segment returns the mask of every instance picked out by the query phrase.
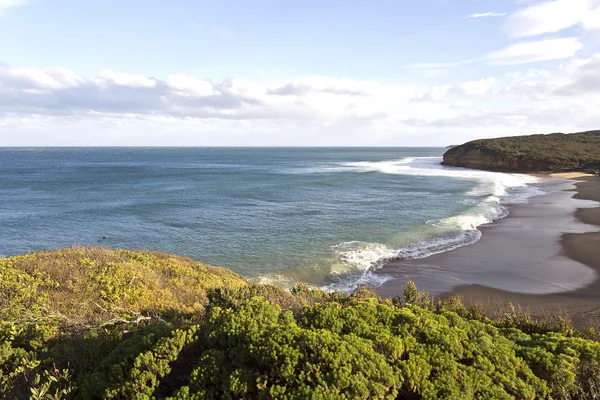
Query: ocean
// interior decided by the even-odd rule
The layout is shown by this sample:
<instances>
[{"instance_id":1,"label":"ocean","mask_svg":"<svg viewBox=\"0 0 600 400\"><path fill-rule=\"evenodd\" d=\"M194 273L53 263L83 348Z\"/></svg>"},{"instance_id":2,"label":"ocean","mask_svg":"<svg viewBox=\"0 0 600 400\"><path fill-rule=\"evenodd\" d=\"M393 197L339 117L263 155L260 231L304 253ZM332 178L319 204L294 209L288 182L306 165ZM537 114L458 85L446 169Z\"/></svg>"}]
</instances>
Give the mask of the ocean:
<instances>
[{"instance_id":1,"label":"ocean","mask_svg":"<svg viewBox=\"0 0 600 400\"><path fill-rule=\"evenodd\" d=\"M180 254L213 265L227 267L252 280L291 287L297 281L331 290L350 290L360 285L378 286L392 277L371 273L391 260L421 258L475 243L482 236L477 227L507 216L506 205L525 202L540 191L535 178L527 175L496 173L441 166L443 148L0 148L0 256L5 257L35 250L84 245L97 245L115 248L148 249Z\"/></svg>"}]
</instances>

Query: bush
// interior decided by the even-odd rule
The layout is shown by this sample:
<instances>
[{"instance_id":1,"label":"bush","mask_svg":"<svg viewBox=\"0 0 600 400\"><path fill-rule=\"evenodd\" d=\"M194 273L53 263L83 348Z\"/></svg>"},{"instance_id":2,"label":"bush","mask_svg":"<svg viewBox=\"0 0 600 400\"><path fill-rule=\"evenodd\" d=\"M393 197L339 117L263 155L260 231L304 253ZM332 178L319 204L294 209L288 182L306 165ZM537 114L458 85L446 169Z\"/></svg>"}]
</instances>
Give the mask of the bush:
<instances>
[{"instance_id":1,"label":"bush","mask_svg":"<svg viewBox=\"0 0 600 400\"><path fill-rule=\"evenodd\" d=\"M234 276L220 270L198 270L186 261L173 262L170 257L149 253L111 253L105 249L85 262L94 274L64 271L45 254L38 266L39 256L0 262L4 272L0 281L11 291L1 293L5 306L18 303L16 299L27 299L32 309L4 309L0 323L0 398L19 399L37 398L124 399L172 398L177 399L300 399L304 398L345 399L594 399L600 394L600 345L594 333L579 334L566 320L537 321L516 307L493 321L476 308L465 308L459 298L437 302L408 282L403 299L379 299L372 291L361 290L352 294L326 293L300 284L290 292L269 285L221 284ZM178 287L182 274L196 281L200 277L207 290L198 295L207 299L195 313L190 313L190 306L198 297L174 294L164 296L172 301L168 309L157 307L143 318L115 320L112 314L93 314L94 325L71 324L59 315L66 311L57 303L56 282L61 287L71 276L88 277L78 283L107 289L102 293L94 293L87 287L74 286L69 289L80 301L86 292L90 301L106 295L113 303L132 304L122 276L128 269L114 259L152 271L170 271L160 290ZM81 267L82 257L65 252L59 260L76 262ZM137 271L141 282L158 282ZM75 318L80 309L68 315Z\"/></svg>"}]
</instances>

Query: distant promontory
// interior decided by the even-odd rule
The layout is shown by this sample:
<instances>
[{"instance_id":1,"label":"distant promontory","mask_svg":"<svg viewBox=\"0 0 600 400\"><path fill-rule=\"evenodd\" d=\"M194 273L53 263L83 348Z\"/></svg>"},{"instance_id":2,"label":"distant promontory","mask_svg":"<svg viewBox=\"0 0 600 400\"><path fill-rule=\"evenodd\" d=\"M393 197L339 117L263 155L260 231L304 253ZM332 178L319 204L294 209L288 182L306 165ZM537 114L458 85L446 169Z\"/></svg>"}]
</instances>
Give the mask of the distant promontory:
<instances>
[{"instance_id":1,"label":"distant promontory","mask_svg":"<svg viewBox=\"0 0 600 400\"><path fill-rule=\"evenodd\" d=\"M475 140L450 149L444 154L443 163L445 165L495 171L510 172L570 171L600 170L600 131L589 131L585 132L568 134L556 133L545 135L534 135Z\"/></svg>"}]
</instances>

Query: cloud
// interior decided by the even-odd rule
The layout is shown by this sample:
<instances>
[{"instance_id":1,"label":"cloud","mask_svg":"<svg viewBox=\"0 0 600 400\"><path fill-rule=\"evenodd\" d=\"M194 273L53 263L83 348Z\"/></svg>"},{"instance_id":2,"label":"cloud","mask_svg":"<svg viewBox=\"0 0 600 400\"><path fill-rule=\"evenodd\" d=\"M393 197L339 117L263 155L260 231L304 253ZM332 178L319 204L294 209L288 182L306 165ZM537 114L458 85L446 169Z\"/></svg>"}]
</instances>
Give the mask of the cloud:
<instances>
[{"instance_id":1,"label":"cloud","mask_svg":"<svg viewBox=\"0 0 600 400\"><path fill-rule=\"evenodd\" d=\"M442 74L451 69L466 65L477 63L484 63L494 65L512 65L532 63L541 61L560 60L572 57L584 47L578 38L572 37L567 38L549 39L537 41L522 42L514 44L505 48L489 53L481 58L464 60L455 62L425 63L418 63L407 65L407 69L427 74L432 71Z\"/></svg>"},{"instance_id":2,"label":"cloud","mask_svg":"<svg viewBox=\"0 0 600 400\"><path fill-rule=\"evenodd\" d=\"M372 82L361 82L349 79L339 79L333 80L329 78L318 76L305 77L307 78L298 79L280 86L271 87L267 90L267 94L283 96L304 96L313 93L321 92L345 96L361 96L366 95L368 91L372 89L379 84Z\"/></svg>"},{"instance_id":3,"label":"cloud","mask_svg":"<svg viewBox=\"0 0 600 400\"><path fill-rule=\"evenodd\" d=\"M562 65L557 71L539 70L532 70L525 73L517 74L513 77L513 81L504 89L506 94L523 97L528 100L534 100L563 99L564 97L594 99L600 105L600 78L600 53L592 56L576 58Z\"/></svg>"},{"instance_id":4,"label":"cloud","mask_svg":"<svg viewBox=\"0 0 600 400\"><path fill-rule=\"evenodd\" d=\"M470 81L464 82L458 85L457 89L459 93L465 96L476 96L485 94L489 92L492 88L496 82L496 78L491 77L489 78L483 79L476 81Z\"/></svg>"},{"instance_id":5,"label":"cloud","mask_svg":"<svg viewBox=\"0 0 600 400\"><path fill-rule=\"evenodd\" d=\"M31 92L42 92L52 90L58 90L63 89L77 85L82 82L80 77L72 71L64 68L39 69L31 68L16 68L0 67L0 85L14 89L20 89Z\"/></svg>"},{"instance_id":6,"label":"cloud","mask_svg":"<svg viewBox=\"0 0 600 400\"><path fill-rule=\"evenodd\" d=\"M600 31L600 7L595 9L588 12L583 16L581 21L583 25L584 29L592 31Z\"/></svg>"},{"instance_id":7,"label":"cloud","mask_svg":"<svg viewBox=\"0 0 600 400\"><path fill-rule=\"evenodd\" d=\"M177 73L168 76L165 81L166 85L174 90L179 95L192 97L206 97L214 94L214 87L210 82L192 77L181 73Z\"/></svg>"},{"instance_id":8,"label":"cloud","mask_svg":"<svg viewBox=\"0 0 600 400\"><path fill-rule=\"evenodd\" d=\"M469 60L465 60L454 62L435 62L415 63L407 65L406 68L411 71L417 72L424 77L433 78L439 77L445 74L450 70L461 66L473 63L480 61L479 59L473 59Z\"/></svg>"},{"instance_id":9,"label":"cloud","mask_svg":"<svg viewBox=\"0 0 600 400\"><path fill-rule=\"evenodd\" d=\"M27 2L27 0L0 0L0 8L7 8L25 5Z\"/></svg>"},{"instance_id":10,"label":"cloud","mask_svg":"<svg viewBox=\"0 0 600 400\"><path fill-rule=\"evenodd\" d=\"M508 15L507 13L485 12L487 13L479 13L468 15L467 18L481 18L498 17L502 17Z\"/></svg>"},{"instance_id":11,"label":"cloud","mask_svg":"<svg viewBox=\"0 0 600 400\"><path fill-rule=\"evenodd\" d=\"M553 131L571 132L594 129L600 124L600 78L600 53L593 56L577 57L561 64L556 70L536 69L508 74L504 79L490 78L478 81L468 82L455 86L452 91L458 96L445 99L441 104L448 104L456 111L450 113L436 112L425 115L401 118L401 123L408 127L433 128L448 131L455 129L468 129L474 126L479 127L482 132L491 132L498 127L505 136L506 132L523 133L541 133ZM464 99L470 88L481 97L476 102L468 102ZM468 90L461 93L460 88ZM478 137L486 134L478 133Z\"/></svg>"},{"instance_id":12,"label":"cloud","mask_svg":"<svg viewBox=\"0 0 600 400\"><path fill-rule=\"evenodd\" d=\"M468 128L477 127L480 131L485 128L496 127L500 127L504 137L509 132L524 129L523 133L531 134L534 133L548 133L558 126L562 126L566 120L571 119L580 118L581 116L578 109L574 108L557 107L547 108L545 107L535 108L520 106L498 111L482 110L467 111L451 117L435 117L428 119L418 119L410 118L402 121L404 125L442 129L455 128ZM579 130L576 128L571 128L571 130ZM481 133L477 136L481 137Z\"/></svg>"},{"instance_id":13,"label":"cloud","mask_svg":"<svg viewBox=\"0 0 600 400\"><path fill-rule=\"evenodd\" d=\"M508 17L505 26L506 30L511 37L528 37L551 33L555 33L577 25L588 31L600 31L600 0L551 0L553 1L536 2L532 5L519 9ZM584 46L581 38L572 34L566 37L558 37L534 41L528 41L516 43L499 50L493 51L481 57L451 62L414 63L406 66L407 69L415 71L427 77L438 77L445 74L448 70L471 64L482 63L493 65L513 65L555 60L561 60L570 58L576 55ZM484 18L506 16L506 13L485 12L470 15L466 18ZM521 3L532 3L532 0L522 0Z\"/></svg>"},{"instance_id":14,"label":"cloud","mask_svg":"<svg viewBox=\"0 0 600 400\"><path fill-rule=\"evenodd\" d=\"M277 82L263 82L232 78L218 82L178 73L161 78L108 70L85 76L64 68L45 69L0 67L0 136L3 144L52 143L47 137L61 137L60 144L169 144L260 145L323 144L403 144L393 139L410 132L419 132L430 139L421 142L415 137L413 144L445 144L439 139L428 136L439 128L463 138L469 132L476 137L509 132L529 133L559 130L568 131L594 128L600 103L600 54L588 57L577 56L553 70L532 69L507 75L439 85L408 85L399 83L312 76ZM343 135L353 131L351 140Z\"/></svg>"},{"instance_id":15,"label":"cloud","mask_svg":"<svg viewBox=\"0 0 600 400\"><path fill-rule=\"evenodd\" d=\"M455 68L459 66L477 61L478 60L462 60L464 61L452 62L435 62L417 63L409 64L406 68L416 70L439 69L444 69Z\"/></svg>"},{"instance_id":16,"label":"cloud","mask_svg":"<svg viewBox=\"0 0 600 400\"><path fill-rule=\"evenodd\" d=\"M576 37L568 37L566 38L550 39L528 42L523 42L512 45L504 49L493 52L482 58L493 65L508 65L523 64L544 61L564 59L572 57L583 48L583 44Z\"/></svg>"},{"instance_id":17,"label":"cloud","mask_svg":"<svg viewBox=\"0 0 600 400\"><path fill-rule=\"evenodd\" d=\"M133 88L154 88L157 84L157 80L138 74L131 74L116 72L109 70L104 70L99 72L97 76L93 80L97 85L106 87L107 86L121 86Z\"/></svg>"},{"instance_id":18,"label":"cloud","mask_svg":"<svg viewBox=\"0 0 600 400\"><path fill-rule=\"evenodd\" d=\"M406 113L413 104L423 113L427 104L442 104L449 96L459 102L464 98L487 95L496 81L494 77L451 85L423 86L319 76L310 76L277 83L249 81L241 79L226 79L218 83L181 73L171 74L162 79L136 74L105 70L89 76L82 76L69 69L61 68L44 69L0 67L0 117L10 114L100 118L109 114L113 118L128 118L132 116L167 116L175 118L214 119L244 121L269 120L292 121L319 121L326 124L335 121L360 121L364 122L385 120L398 113L398 107L407 107L401 111Z\"/></svg>"},{"instance_id":19,"label":"cloud","mask_svg":"<svg viewBox=\"0 0 600 400\"><path fill-rule=\"evenodd\" d=\"M0 0L0 17L2 17L6 16L7 10L14 7L23 6L27 4L28 0Z\"/></svg>"},{"instance_id":20,"label":"cloud","mask_svg":"<svg viewBox=\"0 0 600 400\"><path fill-rule=\"evenodd\" d=\"M93 113L156 115L167 115L180 118L265 119L301 119L320 120L372 116L380 119L386 112L372 104L358 105L368 102L360 98L370 93L390 92L391 88L375 82L328 78L316 76L303 78L280 84L268 84L237 79L227 79L217 83L180 73L172 74L160 79L109 70L103 70L92 76L81 76L70 70L62 68L43 69L0 67L0 113L34 113L50 115L82 115ZM398 101L405 101L414 92L401 90L392 96Z\"/></svg>"},{"instance_id":21,"label":"cloud","mask_svg":"<svg viewBox=\"0 0 600 400\"><path fill-rule=\"evenodd\" d=\"M553 0L530 6L519 10L511 15L507 18L505 28L510 37L527 37L558 32L576 25L581 24L586 29L599 26L598 18L600 7L600 0Z\"/></svg>"},{"instance_id":22,"label":"cloud","mask_svg":"<svg viewBox=\"0 0 600 400\"><path fill-rule=\"evenodd\" d=\"M592 56L581 56L565 62L554 70L543 70L537 69L509 74L510 81L503 84L494 94L494 98L510 100L510 104L514 104L514 113L528 117L526 127L536 124L540 127L539 132L549 131L559 131L568 132L597 129L600 124L600 80L596 77L600 76L600 53ZM482 109L490 119L494 114L504 112L499 108Z\"/></svg>"}]
</instances>

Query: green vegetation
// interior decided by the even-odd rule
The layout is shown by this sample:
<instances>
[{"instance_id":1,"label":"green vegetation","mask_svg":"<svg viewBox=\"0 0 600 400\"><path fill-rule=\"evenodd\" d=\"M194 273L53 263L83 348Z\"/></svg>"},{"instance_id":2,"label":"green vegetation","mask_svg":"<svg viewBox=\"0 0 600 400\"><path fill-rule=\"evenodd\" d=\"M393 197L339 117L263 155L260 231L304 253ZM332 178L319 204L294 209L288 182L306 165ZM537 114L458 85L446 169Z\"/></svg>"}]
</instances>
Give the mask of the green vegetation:
<instances>
[{"instance_id":1,"label":"green vegetation","mask_svg":"<svg viewBox=\"0 0 600 400\"><path fill-rule=\"evenodd\" d=\"M513 171L551 171L596 170L600 169L600 130L580 133L568 134L557 133L546 135L536 135L477 140L449 149L444 156L444 163L449 165L487 169Z\"/></svg>"},{"instance_id":2,"label":"green vegetation","mask_svg":"<svg viewBox=\"0 0 600 400\"><path fill-rule=\"evenodd\" d=\"M111 321L130 320L135 316L162 315L172 312L179 313L193 313L201 311L207 300L207 290L218 287L236 287L246 285L245 279L226 269L208 266L184 257L163 254L155 252L138 252L86 247L35 253L0 260L0 320L25 322L43 319L56 319L73 326L87 326Z\"/></svg>"},{"instance_id":3,"label":"green vegetation","mask_svg":"<svg viewBox=\"0 0 600 400\"><path fill-rule=\"evenodd\" d=\"M516 310L492 321L475 308L465 308L458 298L439 302L420 292L409 282L402 297L384 300L363 289L352 294L326 293L300 284L290 292L272 286L249 284L235 274L180 257L146 252L86 248L29 254L0 260L0 398L150 399L155 398L190 399L481 399L593 399L600 395L600 345L594 332L579 333L563 319L543 324Z\"/></svg>"}]
</instances>

